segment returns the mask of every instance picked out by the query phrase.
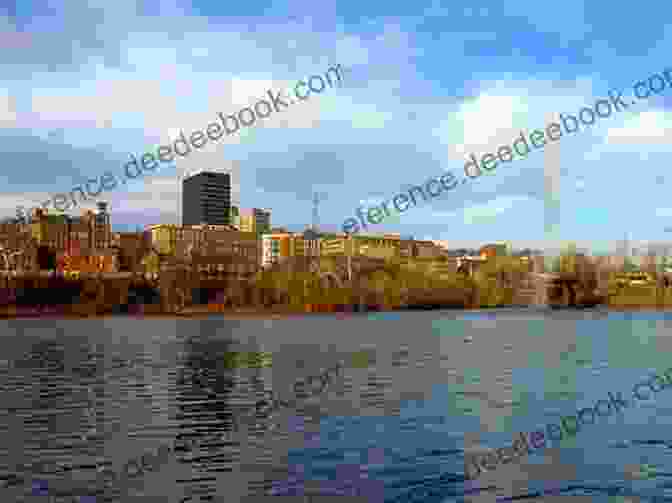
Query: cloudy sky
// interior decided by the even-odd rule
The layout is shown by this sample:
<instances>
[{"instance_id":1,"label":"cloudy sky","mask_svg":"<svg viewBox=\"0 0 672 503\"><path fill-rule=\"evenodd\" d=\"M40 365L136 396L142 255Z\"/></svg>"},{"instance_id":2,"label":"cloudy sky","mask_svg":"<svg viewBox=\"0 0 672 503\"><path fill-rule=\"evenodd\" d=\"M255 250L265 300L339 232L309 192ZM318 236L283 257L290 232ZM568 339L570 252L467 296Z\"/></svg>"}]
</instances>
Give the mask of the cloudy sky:
<instances>
[{"instance_id":1,"label":"cloudy sky","mask_svg":"<svg viewBox=\"0 0 672 503\"><path fill-rule=\"evenodd\" d=\"M160 222L175 222L178 214L178 174L184 169L226 169L234 173L234 199L243 207L270 207L274 224L300 230L311 220L313 191L323 193L319 217L324 228L337 231L359 204L374 204L448 170L462 176L465 156L495 151L499 145L511 143L521 131L542 128L560 113L574 113L615 89L629 89L633 83L672 66L669 2L621 5L610 2L495 2L467 1L364 2L336 1L303 2L180 0L138 2L131 0L16 1L13 7L0 6L0 139L2 187L0 216L14 215L16 204L32 206L106 171L121 174L130 152L136 155L217 121L217 112L232 113L262 97L268 89L283 90L305 76L323 73L331 64L345 67L344 85L274 114L247 131L221 139L181 161L102 195L111 205L114 225L130 227ZM671 224L672 89L530 154L498 167L493 172L369 229L444 240L459 246L500 239L542 248L567 239L595 249L610 248L628 232L632 240L666 240Z\"/></svg>"}]
</instances>

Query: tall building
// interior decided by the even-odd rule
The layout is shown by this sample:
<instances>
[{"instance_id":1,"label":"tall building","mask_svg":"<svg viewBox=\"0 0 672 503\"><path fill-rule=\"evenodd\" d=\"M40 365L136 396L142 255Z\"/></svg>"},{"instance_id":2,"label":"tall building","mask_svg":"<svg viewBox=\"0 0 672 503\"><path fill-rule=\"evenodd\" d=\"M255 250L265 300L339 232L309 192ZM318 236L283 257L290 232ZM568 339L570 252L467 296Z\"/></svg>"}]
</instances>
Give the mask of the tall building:
<instances>
[{"instance_id":1,"label":"tall building","mask_svg":"<svg viewBox=\"0 0 672 503\"><path fill-rule=\"evenodd\" d=\"M201 172L183 180L183 221L183 225L198 225L204 223L210 225L226 225L231 223L231 177L230 173L210 172Z\"/></svg>"},{"instance_id":2,"label":"tall building","mask_svg":"<svg viewBox=\"0 0 672 503\"><path fill-rule=\"evenodd\" d=\"M259 235L271 232L271 210L267 209L251 208L253 209L245 209L240 211L240 229L244 232L253 232Z\"/></svg>"}]
</instances>

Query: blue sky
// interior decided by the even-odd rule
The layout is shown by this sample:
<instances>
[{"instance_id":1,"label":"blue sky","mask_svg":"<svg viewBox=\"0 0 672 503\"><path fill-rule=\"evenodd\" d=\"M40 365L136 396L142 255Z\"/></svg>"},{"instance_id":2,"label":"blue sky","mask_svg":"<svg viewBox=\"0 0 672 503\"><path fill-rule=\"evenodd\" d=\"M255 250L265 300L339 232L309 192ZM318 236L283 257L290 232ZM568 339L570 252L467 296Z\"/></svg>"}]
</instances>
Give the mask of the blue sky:
<instances>
[{"instance_id":1,"label":"blue sky","mask_svg":"<svg viewBox=\"0 0 672 503\"><path fill-rule=\"evenodd\" d=\"M672 66L670 3L556 2L363 2L181 1L80 0L30 2L25 0L0 8L0 145L4 191L0 195L2 215L14 215L16 204L33 205L105 171L119 173L131 152L136 155L214 122L218 112L233 113L263 96L268 89L285 90L295 81L339 63L347 69L344 85L276 114L244 133L223 139L177 163L104 195L111 204L114 224L128 226L177 221L178 173L185 169L228 169L234 174L234 199L243 207L270 207L274 224L300 231L311 219L312 191L325 193L319 216L325 230L338 230L358 205L386 200L409 187L450 170L460 176L468 153L482 155L514 140L522 130L542 129L560 113L575 113L616 89L629 89L633 83ZM369 229L443 240L456 247L506 239L518 246L552 247L569 239L592 249L609 249L628 232L633 241L666 241L664 229L672 226L672 202L669 197L672 138L672 89L639 103L524 159L500 166L494 172Z\"/></svg>"}]
</instances>

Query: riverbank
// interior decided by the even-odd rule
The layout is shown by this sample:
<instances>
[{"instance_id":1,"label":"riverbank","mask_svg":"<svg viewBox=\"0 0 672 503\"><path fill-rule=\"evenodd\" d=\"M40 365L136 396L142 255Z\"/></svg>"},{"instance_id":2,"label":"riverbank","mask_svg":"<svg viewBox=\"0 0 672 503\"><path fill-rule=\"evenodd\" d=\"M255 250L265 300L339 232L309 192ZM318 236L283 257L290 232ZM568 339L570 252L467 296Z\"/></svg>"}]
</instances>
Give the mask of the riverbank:
<instances>
[{"instance_id":1,"label":"riverbank","mask_svg":"<svg viewBox=\"0 0 672 503\"><path fill-rule=\"evenodd\" d=\"M447 305L417 305L393 307L380 305L361 305L311 304L302 306L294 305L276 305L268 307L225 307L217 304L190 306L178 312L161 312L160 305L134 305L110 312L97 312L93 309L78 305L48 306L20 306L10 305L0 306L0 319L51 318L57 319L118 318L122 317L135 318L219 318L245 320L250 319L279 319L313 317L317 316L339 318L375 313L392 312L452 310L475 311L495 311L504 309L508 311L550 310L605 310L617 312L640 311L672 311L672 296L666 296L665 302L656 302L656 298L644 299L625 298L630 302L623 302L623 298L610 298L608 302L592 305L562 306L553 304L541 305L530 304L525 305L475 306L468 307Z\"/></svg>"},{"instance_id":2,"label":"riverbank","mask_svg":"<svg viewBox=\"0 0 672 503\"><path fill-rule=\"evenodd\" d=\"M558 307L546 305L478 307L462 309L447 307L426 308L373 310L362 312L307 312L285 309L227 309L222 311L214 312L205 307L193 308L177 313L143 312L125 313L76 314L53 310L41 311L37 309L26 309L10 312L6 309L0 309L0 319L113 319L126 318L149 319L210 319L215 318L231 320L258 320L291 319L318 317L329 319L337 319L363 317L377 313L394 313L432 311L499 312L562 311L596 311L607 312L672 311L672 305L666 306L635 305L625 306L612 306L604 304L588 307Z\"/></svg>"},{"instance_id":3,"label":"riverbank","mask_svg":"<svg viewBox=\"0 0 672 503\"><path fill-rule=\"evenodd\" d=\"M394 310L371 309L364 311L305 311L294 309L289 306L280 306L268 308L235 308L215 309L211 306L199 306L187 308L179 312L173 313L160 312L157 306L137 306L129 312L110 312L102 313L84 312L78 313L70 306L47 307L49 308L4 306L0 306L0 319L40 318L79 319L94 318L98 319L105 318L133 317L140 318L207 318L218 317L230 319L269 319L329 315L342 316L364 314L373 312L392 311Z\"/></svg>"}]
</instances>

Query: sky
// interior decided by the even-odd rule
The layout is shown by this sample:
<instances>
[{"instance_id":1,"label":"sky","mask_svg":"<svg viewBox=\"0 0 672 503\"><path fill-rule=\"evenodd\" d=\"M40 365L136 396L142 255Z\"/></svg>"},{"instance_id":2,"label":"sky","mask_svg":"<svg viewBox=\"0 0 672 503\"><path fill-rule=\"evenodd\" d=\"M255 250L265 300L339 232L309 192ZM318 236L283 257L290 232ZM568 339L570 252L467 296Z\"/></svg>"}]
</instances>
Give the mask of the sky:
<instances>
[{"instance_id":1,"label":"sky","mask_svg":"<svg viewBox=\"0 0 672 503\"><path fill-rule=\"evenodd\" d=\"M635 82L672 67L671 3L659 1L630 5L611 2L494 2L476 1L354 2L349 0L310 2L179 0L139 2L127 0L20 1L0 5L0 141L2 186L0 216L13 216L17 205L32 206L106 171L121 173L130 153L138 155L216 121L218 113L231 114L263 97L269 89L280 90L339 63L345 69L342 87L329 89L171 164L101 195L110 205L113 225L118 229L179 220L179 176L188 170L229 170L233 176L233 201L243 208L271 208L273 225L299 231L312 221L312 193L320 192L320 227L337 232L358 206L376 204L446 171L464 179L463 165L471 152L479 156L510 143L522 132L545 127L562 113L574 114L617 89L629 90ZM396 232L422 239L442 240L457 248L507 239L517 247L551 248L568 240L593 251L613 250L626 233L632 241L666 241L672 228L672 202L669 197L672 138L672 88L660 93L515 161L500 165L490 173L369 228L371 232Z\"/></svg>"}]
</instances>

